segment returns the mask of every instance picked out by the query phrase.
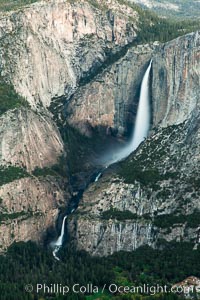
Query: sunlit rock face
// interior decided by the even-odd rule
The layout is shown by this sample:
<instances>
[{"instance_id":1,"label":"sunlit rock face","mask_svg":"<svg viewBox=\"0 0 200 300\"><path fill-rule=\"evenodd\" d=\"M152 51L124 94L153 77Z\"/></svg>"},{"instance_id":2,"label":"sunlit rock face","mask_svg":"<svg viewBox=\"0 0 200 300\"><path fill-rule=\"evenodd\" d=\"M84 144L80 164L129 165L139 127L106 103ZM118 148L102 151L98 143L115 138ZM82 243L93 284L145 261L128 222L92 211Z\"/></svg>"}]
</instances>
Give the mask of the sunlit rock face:
<instances>
[{"instance_id":1,"label":"sunlit rock face","mask_svg":"<svg viewBox=\"0 0 200 300\"><path fill-rule=\"evenodd\" d=\"M196 32L176 39L161 46L158 51L155 52L153 59L152 95L153 115L154 125L161 124L161 126L165 126L174 124L178 124L189 118L193 110L199 110L200 100L199 98L200 92L200 32Z\"/></svg>"},{"instance_id":2,"label":"sunlit rock face","mask_svg":"<svg viewBox=\"0 0 200 300\"><path fill-rule=\"evenodd\" d=\"M150 84L152 111L152 128L178 124L183 127L169 128L169 132L163 132L161 128L152 131L148 140L140 147L135 156L129 158L127 169L132 160L138 167L135 173L134 165L130 165L133 174L138 174L131 182L126 182L125 178L117 172L111 172L86 190L80 203L80 207L69 223L69 231L71 239L79 249L84 249L94 255L107 255L120 250L132 250L146 244L156 248L159 239L192 241L199 244L199 228L187 218L199 209L198 175L199 161L199 64L199 33L194 33L177 39L163 45L142 45L124 50L135 39L138 17L137 13L132 9L113 0L107 1L108 11L93 6L85 1L55 1L39 2L15 12L10 12L0 16L0 69L5 79L14 84L16 90L29 101L33 110L29 108L19 109L5 113L0 119L0 164L6 166L11 165L26 168L30 176L0 186L0 210L6 217L0 224L0 238L3 251L14 241L27 240L31 239L40 241L47 229L55 224L60 208L68 205L70 185L66 178L43 176L37 178L30 173L36 168L49 168L58 163L60 155L67 157L68 153L52 115L48 110L55 104L65 115L65 121L89 137L95 128L103 128L103 134L123 137L133 129L139 98L140 87L144 73L152 57L153 59ZM155 178L158 182L143 183L144 176ZM167 225L157 217L168 215L169 222ZM112 208L123 212L119 217L112 214ZM110 56L116 59L109 63Z\"/></svg>"},{"instance_id":3,"label":"sunlit rock face","mask_svg":"<svg viewBox=\"0 0 200 300\"><path fill-rule=\"evenodd\" d=\"M199 175L200 159L199 155L200 147L200 133L199 120L200 116L199 111L183 124L157 129L146 142L141 145L136 153L132 155L114 171L110 170L100 178L98 182L94 183L85 191L76 214L72 215L69 225L69 233L71 237L71 241L79 249L83 249L94 255L108 255L120 250L131 251L142 245L148 245L152 247L159 247L160 242L181 241L191 242L195 245L200 244L199 225L200 210L199 195L200 197L199 186L200 179Z\"/></svg>"},{"instance_id":4,"label":"sunlit rock face","mask_svg":"<svg viewBox=\"0 0 200 300\"><path fill-rule=\"evenodd\" d=\"M39 108L41 104L48 108L52 98L65 95L69 98L76 89L80 81L97 67L103 63L106 58L106 52L115 52L133 40L136 35L135 30L138 17L136 12L131 9L127 6L119 5L117 1L111 1L107 4L108 8L104 11L101 7L101 2L97 8L85 1L75 1L73 4L67 1L55 1L42 1L20 10L0 17L0 36L1 40L0 53L2 74L8 78L12 82L19 93L28 99L32 106Z\"/></svg>"},{"instance_id":5,"label":"sunlit rock face","mask_svg":"<svg viewBox=\"0 0 200 300\"><path fill-rule=\"evenodd\" d=\"M64 191L64 183L56 178L50 176L45 178L39 178L33 177L23 178L4 185L0 187L0 196L1 200L0 207L1 220L0 225L0 252L5 250L13 241L24 241L33 240L38 242L42 242L47 228L54 227L58 215L59 207L66 204L67 192Z\"/></svg>"},{"instance_id":6,"label":"sunlit rock face","mask_svg":"<svg viewBox=\"0 0 200 300\"><path fill-rule=\"evenodd\" d=\"M85 249L93 255L108 255L117 251L124 250L130 251L142 245L148 245L159 248L160 242L181 241L192 242L195 246L200 243L199 224L200 209L199 202L199 185L200 179L199 175L200 159L199 155L200 147L200 129L199 124L200 112L199 108L200 48L200 36L198 32L190 34L167 43L158 47L152 54L153 59L151 83L153 126L150 136L139 148L136 152L129 157L116 171L110 171L100 178L98 182L91 185L84 194L77 212L71 219L69 229L72 241L78 249Z\"/></svg>"},{"instance_id":7,"label":"sunlit rock face","mask_svg":"<svg viewBox=\"0 0 200 300\"><path fill-rule=\"evenodd\" d=\"M64 153L64 145L58 129L50 117L46 115L37 114L29 109L21 108L6 113L0 117L0 164L5 166L10 164L22 167L28 171L32 171L37 167L42 168L51 166L57 164L59 159Z\"/></svg>"},{"instance_id":8,"label":"sunlit rock face","mask_svg":"<svg viewBox=\"0 0 200 300\"><path fill-rule=\"evenodd\" d=\"M84 134L89 135L92 128L104 127L104 134L116 134L122 136L132 129L135 119L137 107L139 100L141 82L145 71L151 58L153 50L156 46L152 45L141 45L128 50L127 54L116 62L111 65L106 67L104 71L83 87L80 87L71 99L67 106L67 119L70 124L80 130Z\"/></svg>"}]
</instances>

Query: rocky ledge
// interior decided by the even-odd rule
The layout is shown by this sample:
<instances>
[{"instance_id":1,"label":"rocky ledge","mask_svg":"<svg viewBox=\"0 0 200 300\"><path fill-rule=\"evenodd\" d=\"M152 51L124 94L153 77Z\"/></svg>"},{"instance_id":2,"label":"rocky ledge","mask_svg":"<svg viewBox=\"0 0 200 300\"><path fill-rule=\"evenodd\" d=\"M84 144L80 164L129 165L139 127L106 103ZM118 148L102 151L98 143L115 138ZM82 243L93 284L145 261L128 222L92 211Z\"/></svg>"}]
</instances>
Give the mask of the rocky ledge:
<instances>
[{"instance_id":1,"label":"rocky ledge","mask_svg":"<svg viewBox=\"0 0 200 300\"><path fill-rule=\"evenodd\" d=\"M174 240L179 241L188 241L197 245L200 241L200 229L199 225L200 209L199 199L200 195L199 187L200 179L198 170L200 165L199 154L199 135L200 131L198 114L194 114L188 121L181 124L157 129L152 133L151 137L144 142L135 153L119 165L115 171L109 170L97 183L93 183L84 194L77 211L70 219L69 232L72 242L79 249L83 249L94 255L108 255L120 250L131 251L142 245L148 245L154 247L159 247L165 242Z\"/></svg>"}]
</instances>

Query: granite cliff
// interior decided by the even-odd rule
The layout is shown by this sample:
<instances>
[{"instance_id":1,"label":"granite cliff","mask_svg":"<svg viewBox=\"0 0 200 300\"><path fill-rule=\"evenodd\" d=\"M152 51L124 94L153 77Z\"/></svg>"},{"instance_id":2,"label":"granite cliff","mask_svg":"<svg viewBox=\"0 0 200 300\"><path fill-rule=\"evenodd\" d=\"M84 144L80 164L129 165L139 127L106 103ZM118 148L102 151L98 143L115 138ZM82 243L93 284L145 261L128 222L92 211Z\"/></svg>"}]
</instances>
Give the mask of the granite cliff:
<instances>
[{"instance_id":1,"label":"granite cliff","mask_svg":"<svg viewBox=\"0 0 200 300\"><path fill-rule=\"evenodd\" d=\"M13 241L27 240L31 239L40 241L44 238L46 230L55 227L60 209L67 207L72 191L70 182L68 166L70 155L68 156L70 150L66 142L61 135L57 124L53 120L65 122L61 116L65 108L62 98L65 104L80 87L85 85L97 72L101 72L102 65L106 64L112 55L122 56L128 46L135 39L138 17L138 13L126 5L121 5L116 1L109 1L105 8L100 1L95 4L85 1L72 1L42 1L11 11L0 13L0 61L1 81L0 154L1 185L0 190L1 197L0 206L1 213L0 224L1 229L0 239L1 249L5 250ZM23 100L18 101L18 95L14 92L13 87ZM106 120L105 107L100 114L105 114ZM30 105L22 105L26 100Z\"/></svg>"},{"instance_id":2,"label":"granite cliff","mask_svg":"<svg viewBox=\"0 0 200 300\"><path fill-rule=\"evenodd\" d=\"M83 195L78 210L71 220L69 230L72 241L78 249L84 249L94 255L109 255L116 251L125 250L131 251L140 246L147 244L153 247L158 247L166 242L174 240L179 241L190 241L196 247L199 243L199 195L199 143L199 119L200 115L199 106L200 50L200 33L196 32L169 42L157 48L152 54L153 59L151 89L152 93L152 104L153 118L152 130L148 139L125 161L105 173L97 183L93 183Z\"/></svg>"},{"instance_id":3,"label":"granite cliff","mask_svg":"<svg viewBox=\"0 0 200 300\"><path fill-rule=\"evenodd\" d=\"M60 209L66 208L77 192L73 175L81 170L81 186L86 178L91 178L92 170L91 158L96 150L92 149L95 143L94 137L98 133L98 142L102 150L105 146L104 136L122 140L129 135L134 122L142 77L150 59L154 58L151 75L152 121L152 131L147 141L126 161L115 168L110 170L96 183L91 184L84 193L76 214L72 215L68 226L71 240L79 249L85 249L92 254L105 255L121 250L131 250L145 244L156 247L160 239L171 240L175 239L191 240L198 244L198 227L194 220L198 219L198 196L199 132L198 123L200 59L199 52L200 36L198 32L181 37L165 44L154 42L142 45L135 45L141 20L138 11L121 1L111 0L104 3L100 1L57 1L41 1L26 7L0 14L0 66L1 76L6 83L12 85L18 94L25 99L29 106L11 108L1 114L0 121L0 170L3 179L0 188L0 239L1 249L5 250L13 241L43 240L48 229L54 230ZM74 159L75 171L70 168L72 155ZM169 225L163 224L164 219L169 220ZM151 176L156 182L151 182Z\"/></svg>"},{"instance_id":4,"label":"granite cliff","mask_svg":"<svg viewBox=\"0 0 200 300\"><path fill-rule=\"evenodd\" d=\"M85 192L75 215L71 216L70 227L69 231L73 242L80 249L84 249L94 255L108 255L121 250L130 251L147 244L153 247L158 247L165 241L187 241L193 243L196 247L199 243L199 208L199 155L199 114L195 113L190 119L183 123L162 128L156 129L141 147L125 161L105 173L97 183L93 183Z\"/></svg>"},{"instance_id":5,"label":"granite cliff","mask_svg":"<svg viewBox=\"0 0 200 300\"><path fill-rule=\"evenodd\" d=\"M153 66L152 87L153 121L154 125L168 126L169 125L182 123L191 116L192 112L199 109L199 98L200 88L199 81L200 71L199 67L200 61L199 53L200 45L200 33L196 32L176 39L160 47L153 57L154 62Z\"/></svg>"},{"instance_id":6,"label":"granite cliff","mask_svg":"<svg viewBox=\"0 0 200 300\"><path fill-rule=\"evenodd\" d=\"M36 107L42 104L45 107L49 107L53 98L65 95L68 99L73 94L77 87L79 82L91 74L105 61L107 52L114 53L132 41L136 35L136 22L138 17L136 12L124 5L119 5L117 1L110 1L108 7L108 11L103 11L99 3L99 9L86 1L79 1L72 3L70 1L58 0L56 1L42 1L34 4L22 10L5 14L1 17L0 24L0 36L1 42L0 51L2 75L9 79L12 82L18 93L25 97L31 103L32 107Z\"/></svg>"},{"instance_id":7,"label":"granite cliff","mask_svg":"<svg viewBox=\"0 0 200 300\"><path fill-rule=\"evenodd\" d=\"M24 168L28 171L32 171L37 167L41 168L51 166L56 164L60 156L64 155L64 145L62 139L58 130L52 119L46 115L38 114L29 109L21 108L6 112L6 113L0 117L0 162L1 166L12 165L16 165Z\"/></svg>"}]
</instances>

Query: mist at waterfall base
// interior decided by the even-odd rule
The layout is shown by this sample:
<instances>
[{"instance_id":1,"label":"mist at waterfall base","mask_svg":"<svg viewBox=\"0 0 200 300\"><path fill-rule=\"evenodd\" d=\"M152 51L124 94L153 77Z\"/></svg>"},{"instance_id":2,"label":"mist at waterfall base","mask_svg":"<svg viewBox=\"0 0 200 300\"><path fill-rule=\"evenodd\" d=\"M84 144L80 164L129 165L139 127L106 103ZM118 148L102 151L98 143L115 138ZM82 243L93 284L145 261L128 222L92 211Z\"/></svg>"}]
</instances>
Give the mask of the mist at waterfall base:
<instances>
[{"instance_id":1,"label":"mist at waterfall base","mask_svg":"<svg viewBox=\"0 0 200 300\"><path fill-rule=\"evenodd\" d=\"M148 135L149 130L150 126L151 117L150 100L150 96L149 81L150 73L152 62L152 60L151 60L147 69L144 75L141 86L139 102L136 117L135 125L133 133L131 138L129 142L123 147L117 150L114 154L110 154L110 157L108 158L105 157L105 164L106 168L111 165L124 159L132 153L141 143ZM99 173L97 177L96 176L97 182L100 176Z\"/></svg>"},{"instance_id":2,"label":"mist at waterfall base","mask_svg":"<svg viewBox=\"0 0 200 300\"><path fill-rule=\"evenodd\" d=\"M129 143L128 143L122 148L117 150L114 155L109 156L109 154L105 160L105 164L104 167L100 173L99 172L94 181L97 182L104 171L111 165L124 159L132 153L140 144L147 136L149 131L150 125L151 116L150 107L150 101L149 82L150 72L152 63L152 59L144 75L141 86L139 102L137 111L134 131ZM53 255L56 260L60 260L57 255L58 251L62 246L64 238L65 224L67 218L67 214L63 219L61 231L60 235L56 241L51 243L53 250ZM70 213L73 213L74 209L72 209Z\"/></svg>"}]
</instances>

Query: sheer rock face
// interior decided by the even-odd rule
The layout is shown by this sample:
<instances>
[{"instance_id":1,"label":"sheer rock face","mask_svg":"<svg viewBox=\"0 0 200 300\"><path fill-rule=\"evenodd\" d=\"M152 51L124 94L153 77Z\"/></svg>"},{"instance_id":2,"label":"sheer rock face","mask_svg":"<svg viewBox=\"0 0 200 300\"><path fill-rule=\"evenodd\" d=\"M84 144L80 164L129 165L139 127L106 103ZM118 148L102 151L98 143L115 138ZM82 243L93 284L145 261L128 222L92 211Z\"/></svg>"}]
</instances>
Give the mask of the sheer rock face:
<instances>
[{"instance_id":1,"label":"sheer rock face","mask_svg":"<svg viewBox=\"0 0 200 300\"><path fill-rule=\"evenodd\" d=\"M84 130L89 126L92 128L104 127L106 133L118 133L118 135L124 135L133 126L137 105L139 98L140 84L144 73L150 60L155 45L142 45L128 50L127 54L116 62L109 66L91 82L80 88L78 90L71 99L67 106L67 120L72 126L76 127L83 133L90 134L90 131Z\"/></svg>"},{"instance_id":2,"label":"sheer rock face","mask_svg":"<svg viewBox=\"0 0 200 300\"><path fill-rule=\"evenodd\" d=\"M199 190L200 145L199 141L200 131L199 121L200 114L197 110L189 120L181 124L163 128L157 129L146 142L141 145L134 155L130 156L128 160L122 163L118 171L106 173L97 183L93 183L85 192L76 213L71 216L69 231L72 241L78 249L85 249L93 255L108 255L120 250L131 251L142 245L158 246L160 241L188 241L196 245L200 243L199 219L200 215Z\"/></svg>"},{"instance_id":3,"label":"sheer rock face","mask_svg":"<svg viewBox=\"0 0 200 300\"><path fill-rule=\"evenodd\" d=\"M122 180L117 177L112 177L109 175L105 175L99 182L92 184L84 194L83 198L80 203L78 210L75 215L71 217L69 224L69 231L72 241L76 246L80 250L84 249L93 255L109 255L117 251L131 251L142 245L147 244L152 245L153 241L152 230L152 226L151 222L143 220L139 221L126 219L122 221L113 218L103 219L103 213L112 209L116 209L122 211L128 211L134 214L142 215L143 213L151 211L151 204L144 202L145 209L142 205L141 197L146 197L138 184L134 185L125 184Z\"/></svg>"},{"instance_id":4,"label":"sheer rock face","mask_svg":"<svg viewBox=\"0 0 200 300\"><path fill-rule=\"evenodd\" d=\"M105 175L96 183L92 184L84 194L77 212L71 219L69 229L72 241L79 249L85 249L93 255L108 255L116 251L125 250L130 251L142 245L158 246L160 240L171 241L190 241L196 245L200 243L199 218L200 207L199 202L199 185L200 179L199 175L200 159L200 132L199 121L200 115L199 104L200 86L199 82L200 74L200 36L198 32L182 37L157 47L153 53L153 60L151 82L153 117L153 124L156 129L151 134L148 140L125 162L126 166L127 178L133 177L132 182L126 182L126 177L120 177L114 172Z\"/></svg>"},{"instance_id":5,"label":"sheer rock face","mask_svg":"<svg viewBox=\"0 0 200 300\"><path fill-rule=\"evenodd\" d=\"M138 16L133 10L112 0L107 1L108 8L107 13L83 1L78 1L72 4L66 1L55 1L39 2L19 11L8 13L0 17L0 68L4 77L14 85L19 94L25 97L37 113L27 109L19 109L5 113L0 119L0 164L4 166L15 165L26 167L29 172L38 167L50 167L58 162L59 155L65 154L62 139L50 115L45 109L55 104L67 113L67 121L85 134L91 134L86 127L104 127L106 131L112 130L120 135L125 134L133 124L138 100L141 80L152 55L153 59L151 82L153 125L163 127L187 121L182 129L178 127L163 133L161 128L150 137L141 147L135 155L140 164L141 177L129 183L114 173L107 174L85 192L79 208L69 223L69 232L72 240L79 249L84 249L95 255L107 255L120 250L131 250L145 244L155 247L160 239L171 240L189 240L199 244L199 229L195 224L191 225L188 220L173 219L169 225L158 226L156 216L179 216L190 215L199 209L198 173L199 161L199 78L200 74L199 33L190 34L157 47L141 46L130 50L119 59L111 64L107 62L109 52L113 56L135 39ZM0 240L3 251L14 241L33 239L41 240L45 231L55 223L59 207L67 204L69 197L67 183L57 178L41 178L29 177L9 183L0 187L0 208L5 217L0 224ZM145 184L141 183L143 176L147 170L157 169L160 177L157 183ZM111 214L110 218L104 217L103 212L108 212L113 209L124 213L119 219ZM59 101L59 97L65 98L65 107ZM133 155L129 160L128 164L135 159ZM100 66L104 68L98 73Z\"/></svg>"},{"instance_id":6,"label":"sheer rock face","mask_svg":"<svg viewBox=\"0 0 200 300\"><path fill-rule=\"evenodd\" d=\"M60 156L64 154L64 147L62 139L58 130L52 119L45 115L37 114L29 109L17 109L13 111L10 111L0 117L0 164L5 166L10 164L26 168L29 171L33 171L36 167L43 168L57 164Z\"/></svg>"},{"instance_id":7,"label":"sheer rock face","mask_svg":"<svg viewBox=\"0 0 200 300\"><path fill-rule=\"evenodd\" d=\"M169 125L181 123L190 117L192 112L199 108L200 82L200 33L196 32L181 37L162 45L141 46L130 49L126 55L108 68L90 83L79 89L72 98L67 106L68 118L69 122L80 129L84 134L88 124L92 127L104 126L107 130L110 129L122 135L133 125L137 108L141 81L150 59L153 58L151 77L152 111L153 115L152 122L154 127L160 125L165 127Z\"/></svg>"},{"instance_id":8,"label":"sheer rock face","mask_svg":"<svg viewBox=\"0 0 200 300\"><path fill-rule=\"evenodd\" d=\"M27 169L28 173L25 177L0 186L0 252L5 250L13 241L25 241L32 240L41 242L45 236L47 229L55 227L60 207L66 206L70 197L68 181L60 176L52 176L42 175L37 178L30 173L37 167L42 169L46 167L50 167L59 163L60 156L65 154L63 143L58 130L53 121L46 115L37 114L29 109L24 108L9 111L0 117L0 152L1 168L6 168L12 166L16 166ZM3 171L0 176L6 176Z\"/></svg>"},{"instance_id":9,"label":"sheer rock face","mask_svg":"<svg viewBox=\"0 0 200 300\"><path fill-rule=\"evenodd\" d=\"M64 185L62 181L50 176L48 177L39 179L34 177L23 178L4 185L0 187L0 196L1 200L0 207L1 220L0 225L0 251L4 251L13 241L25 241L32 240L41 242L44 237L47 228L54 227L58 214L58 210L61 205L66 205L66 193L64 191Z\"/></svg>"},{"instance_id":10,"label":"sheer rock face","mask_svg":"<svg viewBox=\"0 0 200 300\"><path fill-rule=\"evenodd\" d=\"M115 52L133 40L136 35L135 30L138 17L136 12L126 6L117 4L117 1L111 1L107 4L108 8L105 12L101 9L96 8L85 1L78 1L72 4L67 1L60 1L56 0L36 3L27 8L5 15L0 18L0 36L1 40L0 53L2 74L13 83L18 93L26 97L33 107L39 107L41 103L46 107L49 107L52 98L65 95L68 99L76 89L79 81L91 72L106 59L106 51ZM108 9L115 7L113 11Z\"/></svg>"},{"instance_id":11,"label":"sheer rock face","mask_svg":"<svg viewBox=\"0 0 200 300\"><path fill-rule=\"evenodd\" d=\"M58 0L54 1L42 1L13 12L0 13L0 62L1 76L7 81L13 84L17 92L29 102L33 110L26 108L9 111L0 117L0 165L6 167L11 165L26 168L30 175L36 167L43 168L57 164L61 155L66 156L63 142L58 129L52 119L52 115L47 110L52 103L52 99L62 97L67 101L88 76L94 76L96 71L112 53L120 52L127 45L135 39L138 16L137 13L125 5L121 5L116 1L112 0L107 3L107 10L103 10L99 0L100 9L91 5L86 1L78 1L73 4L69 1ZM0 187L1 198L0 203L3 214L0 229L1 249L5 250L13 241L33 239L40 240L46 230L54 224L58 214L58 207L67 206L69 198L69 184L67 179L60 179L53 177L48 180L47 176L41 176L37 179L32 177L14 181ZM57 103L63 111L62 103ZM101 114L106 114L104 107Z\"/></svg>"},{"instance_id":12,"label":"sheer rock face","mask_svg":"<svg viewBox=\"0 0 200 300\"><path fill-rule=\"evenodd\" d=\"M152 93L153 113L154 125L161 124L161 126L166 126L174 124L178 124L188 119L193 111L199 109L200 101L199 97L200 93L200 32L196 32L176 39L161 46L158 51L156 51L153 57L153 72Z\"/></svg>"}]
</instances>

